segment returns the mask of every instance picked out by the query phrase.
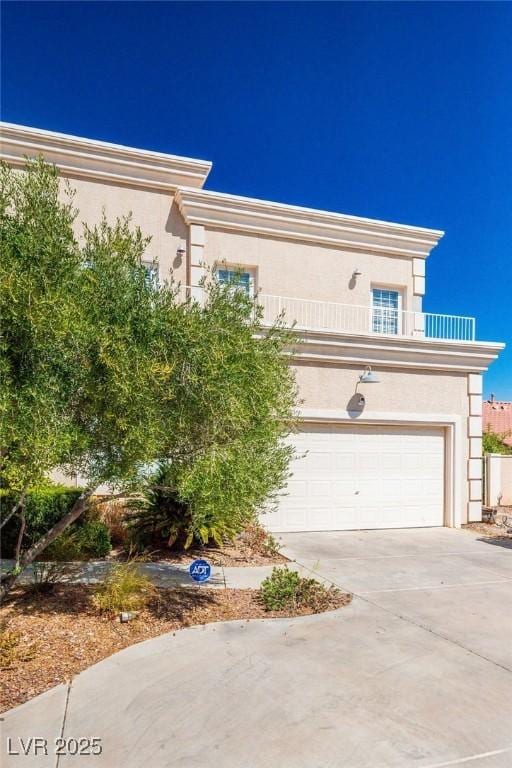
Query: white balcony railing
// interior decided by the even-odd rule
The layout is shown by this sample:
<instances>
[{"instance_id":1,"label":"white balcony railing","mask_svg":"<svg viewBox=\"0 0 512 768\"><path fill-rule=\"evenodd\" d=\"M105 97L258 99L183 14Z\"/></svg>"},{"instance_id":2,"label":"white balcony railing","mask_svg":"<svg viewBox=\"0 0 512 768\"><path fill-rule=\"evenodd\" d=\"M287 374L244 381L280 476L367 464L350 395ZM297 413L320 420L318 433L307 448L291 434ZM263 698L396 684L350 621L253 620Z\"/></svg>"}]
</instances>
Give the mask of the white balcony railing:
<instances>
[{"instance_id":1,"label":"white balcony railing","mask_svg":"<svg viewBox=\"0 0 512 768\"><path fill-rule=\"evenodd\" d=\"M315 330L347 333L364 334L458 341L475 341L475 318L409 311L380 307L349 305L332 302L325 302L264 294L258 294L257 301L263 308L263 319L266 324L272 324L278 316L282 314L287 324L295 323L295 327L302 330Z\"/></svg>"}]
</instances>

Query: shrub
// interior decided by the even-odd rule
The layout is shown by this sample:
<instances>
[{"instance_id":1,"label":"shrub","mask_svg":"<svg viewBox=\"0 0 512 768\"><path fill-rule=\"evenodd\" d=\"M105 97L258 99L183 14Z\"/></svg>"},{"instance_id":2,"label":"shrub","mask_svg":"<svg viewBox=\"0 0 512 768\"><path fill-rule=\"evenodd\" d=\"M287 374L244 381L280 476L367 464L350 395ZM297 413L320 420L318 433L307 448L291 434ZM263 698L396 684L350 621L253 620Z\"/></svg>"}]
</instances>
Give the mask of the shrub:
<instances>
[{"instance_id":1,"label":"shrub","mask_svg":"<svg viewBox=\"0 0 512 768\"><path fill-rule=\"evenodd\" d=\"M29 547L37 541L46 533L69 511L81 494L81 489L49 484L46 486L31 490L27 493L25 507L26 527L24 537L24 547ZM1 553L3 557L13 557L20 524L19 518L13 516L2 530L1 545ZM18 497L3 489L0 493L0 510L2 518L7 516L12 508L16 503Z\"/></svg>"},{"instance_id":2,"label":"shrub","mask_svg":"<svg viewBox=\"0 0 512 768\"><path fill-rule=\"evenodd\" d=\"M240 509L237 510L214 504L211 511L203 520L199 520L193 511L193 502L181 496L177 489L181 470L168 462L161 462L156 472L147 479L139 497L131 500L127 505L128 511L125 519L130 538L130 542L139 552L150 546L161 546L187 549L194 543L205 546L211 539L220 547L226 541L232 541L243 531L242 538L247 545L267 555L277 554L279 548L274 538L255 520L254 511L244 510L244 490L240 487L238 495ZM201 493L214 495L216 491L211 478L206 471L204 476L195 478L203 488ZM191 498L199 492L190 488Z\"/></svg>"},{"instance_id":3,"label":"shrub","mask_svg":"<svg viewBox=\"0 0 512 768\"><path fill-rule=\"evenodd\" d=\"M493 454L497 454L512 455L512 446L508 446L504 441L511 436L509 433L498 434L488 430L483 432L482 440L483 444L483 453L486 454L490 453Z\"/></svg>"},{"instance_id":4,"label":"shrub","mask_svg":"<svg viewBox=\"0 0 512 768\"><path fill-rule=\"evenodd\" d=\"M162 462L155 473L148 478L143 488L141 496L128 502L128 510L126 520L132 544L139 550L152 545L170 547L175 544L186 547L191 545L192 540L189 536L192 524L192 517L188 504L179 499L174 489L171 469L169 464Z\"/></svg>"},{"instance_id":5,"label":"shrub","mask_svg":"<svg viewBox=\"0 0 512 768\"><path fill-rule=\"evenodd\" d=\"M126 503L120 500L107 500L97 507L98 513L98 519L105 523L109 531L112 544L115 546L124 546L128 540L128 532L125 520L127 512Z\"/></svg>"},{"instance_id":6,"label":"shrub","mask_svg":"<svg viewBox=\"0 0 512 768\"><path fill-rule=\"evenodd\" d=\"M80 559L80 547L77 540L76 532L69 530L64 532L53 542L47 547L41 559L34 562L32 568L32 590L36 592L47 592L52 590L56 584L67 581L77 569L72 562Z\"/></svg>"},{"instance_id":7,"label":"shrub","mask_svg":"<svg viewBox=\"0 0 512 768\"><path fill-rule=\"evenodd\" d=\"M24 537L24 546L29 547L48 531L63 516L69 511L81 493L80 489L50 485L29 491L27 495L25 512L26 526ZM109 553L112 547L108 528L105 523L97 519L89 520L85 517L72 526L73 537L66 541L66 550L69 554L68 560L88 559L90 557L102 557ZM18 517L13 517L2 530L1 545L1 553L4 558L13 556L20 523ZM2 516L6 516L17 500L8 493L0 491L0 503ZM51 553L60 553L64 540L61 535L61 542L54 547L49 544L49 552L45 552L45 559L50 560L55 559Z\"/></svg>"},{"instance_id":8,"label":"shrub","mask_svg":"<svg viewBox=\"0 0 512 768\"><path fill-rule=\"evenodd\" d=\"M133 558L125 563L118 563L114 564L104 582L96 591L93 598L94 603L98 610L105 613L114 614L123 611L138 611L156 596L156 589L149 578L140 571L141 559Z\"/></svg>"},{"instance_id":9,"label":"shrub","mask_svg":"<svg viewBox=\"0 0 512 768\"><path fill-rule=\"evenodd\" d=\"M260 595L266 610L273 611L296 610L303 608L319 611L327 609L333 596L339 593L335 587L328 588L314 579L301 577L297 572L290 570L285 566L274 568L270 576L263 581L260 588Z\"/></svg>"},{"instance_id":10,"label":"shrub","mask_svg":"<svg viewBox=\"0 0 512 768\"><path fill-rule=\"evenodd\" d=\"M280 547L274 536L265 529L257 520L248 524L240 536L241 541L253 550L269 557L279 555Z\"/></svg>"},{"instance_id":11,"label":"shrub","mask_svg":"<svg viewBox=\"0 0 512 768\"><path fill-rule=\"evenodd\" d=\"M111 551L112 546L109 529L105 523L100 520L94 520L90 521L86 521L81 525L76 527L74 532L78 551L78 555L77 559L83 559L89 557L104 557Z\"/></svg>"},{"instance_id":12,"label":"shrub","mask_svg":"<svg viewBox=\"0 0 512 768\"><path fill-rule=\"evenodd\" d=\"M29 661L34 657L36 650L35 644L23 644L21 637L21 633L9 629L7 623L3 622L0 626L0 669L5 670L10 669L15 666L19 662Z\"/></svg>"}]
</instances>

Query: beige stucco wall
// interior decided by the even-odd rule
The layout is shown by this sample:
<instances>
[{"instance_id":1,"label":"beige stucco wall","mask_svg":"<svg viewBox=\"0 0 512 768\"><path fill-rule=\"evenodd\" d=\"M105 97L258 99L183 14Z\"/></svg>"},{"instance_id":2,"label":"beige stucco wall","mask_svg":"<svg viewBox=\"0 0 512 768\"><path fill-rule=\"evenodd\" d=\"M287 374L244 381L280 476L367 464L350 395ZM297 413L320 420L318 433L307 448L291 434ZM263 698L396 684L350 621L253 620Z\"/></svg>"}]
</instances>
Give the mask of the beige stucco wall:
<instances>
[{"instance_id":1,"label":"beige stucco wall","mask_svg":"<svg viewBox=\"0 0 512 768\"><path fill-rule=\"evenodd\" d=\"M112 222L118 217L126 215L131 212L133 224L139 226L144 234L152 237L146 252L147 259L159 261L160 280L168 279L172 272L176 280L187 283L187 270L186 255L180 258L176 255L179 247L187 248L188 229L170 193L157 190L89 180L78 178L69 178L69 184L75 191L74 205L79 212L75 224L75 232L79 235L84 221L91 225L99 221L104 208L108 221Z\"/></svg>"},{"instance_id":2,"label":"beige stucco wall","mask_svg":"<svg viewBox=\"0 0 512 768\"><path fill-rule=\"evenodd\" d=\"M401 370L393 368L378 367L379 384L358 384L357 392L365 396L367 409L373 411L423 413L439 413L456 414L466 417L469 413L468 404L467 375L438 372L425 372ZM355 392L361 370L361 366L335 365L323 365L308 363L301 363L293 365L304 408L349 409L348 405Z\"/></svg>"},{"instance_id":3,"label":"beige stucco wall","mask_svg":"<svg viewBox=\"0 0 512 768\"><path fill-rule=\"evenodd\" d=\"M256 288L265 294L272 294L297 298L329 301L366 306L370 304L370 290L372 285L400 287L404 292L404 309L411 309L413 284L412 259L345 251L324 245L277 239L216 229L208 229L205 234L204 261L210 268L223 261L229 264L249 266L256 269ZM351 277L357 268L363 274L355 280Z\"/></svg>"},{"instance_id":4,"label":"beige stucco wall","mask_svg":"<svg viewBox=\"0 0 512 768\"><path fill-rule=\"evenodd\" d=\"M496 506L500 505L505 506L512 505L512 455L504 455L492 454L485 457L486 467L486 497L485 501L488 506Z\"/></svg>"},{"instance_id":5,"label":"beige stucco wall","mask_svg":"<svg viewBox=\"0 0 512 768\"><path fill-rule=\"evenodd\" d=\"M204 235L204 246L196 258L192 257L191 264L203 263L212 268L217 264L225 262L254 268L256 273L256 288L263 293L365 306L369 306L371 286L396 286L403 291L403 309L420 309L413 302L413 259L345 251L325 245L284 240L217 229L207 229ZM187 265L187 256L177 257L177 249L189 247L189 230L169 192L78 178L69 178L69 183L76 193L74 203L79 212L76 223L77 235L81 230L81 221L91 224L100 220L103 208L109 221L132 212L132 221L152 238L147 250L147 260L156 259L159 264L160 279L165 280L171 276L185 284L190 281L190 269ZM363 274L354 280L352 274L357 269Z\"/></svg>"}]
</instances>

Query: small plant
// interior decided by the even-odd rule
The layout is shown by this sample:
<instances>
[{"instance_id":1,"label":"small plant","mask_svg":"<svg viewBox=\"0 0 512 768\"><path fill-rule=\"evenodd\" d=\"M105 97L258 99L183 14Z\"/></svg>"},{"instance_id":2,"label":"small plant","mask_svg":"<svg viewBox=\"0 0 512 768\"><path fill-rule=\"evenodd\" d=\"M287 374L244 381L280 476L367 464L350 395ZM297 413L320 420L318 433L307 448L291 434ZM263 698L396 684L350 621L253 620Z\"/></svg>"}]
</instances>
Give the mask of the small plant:
<instances>
[{"instance_id":1,"label":"small plant","mask_svg":"<svg viewBox=\"0 0 512 768\"><path fill-rule=\"evenodd\" d=\"M273 611L295 610L307 608L315 612L326 610L331 603L333 597L337 595L340 591L333 587L328 588L314 579L301 577L297 572L289 570L287 566L274 568L270 576L263 581L260 588L260 595L266 610Z\"/></svg>"},{"instance_id":2,"label":"small plant","mask_svg":"<svg viewBox=\"0 0 512 768\"><path fill-rule=\"evenodd\" d=\"M133 558L125 563L117 563L113 565L107 577L103 583L96 591L93 598L94 603L99 612L114 614L123 611L138 611L156 597L156 589L149 578L140 571L141 558Z\"/></svg>"},{"instance_id":3,"label":"small plant","mask_svg":"<svg viewBox=\"0 0 512 768\"><path fill-rule=\"evenodd\" d=\"M80 548L77 538L76 532L66 531L47 547L44 552L43 559L34 562L32 568L32 582L31 586L33 591L42 593L51 591L57 583L68 581L76 569L73 561L80 559Z\"/></svg>"},{"instance_id":4,"label":"small plant","mask_svg":"<svg viewBox=\"0 0 512 768\"><path fill-rule=\"evenodd\" d=\"M263 546L264 552L269 556L276 556L280 554L280 545L272 534L267 531L265 539Z\"/></svg>"},{"instance_id":5,"label":"small plant","mask_svg":"<svg viewBox=\"0 0 512 768\"><path fill-rule=\"evenodd\" d=\"M13 668L19 662L23 662L31 660L34 656L36 651L36 644L23 645L21 635L21 633L9 629L6 622L0 623L0 669L5 670Z\"/></svg>"},{"instance_id":6,"label":"small plant","mask_svg":"<svg viewBox=\"0 0 512 768\"><path fill-rule=\"evenodd\" d=\"M488 430L483 432L482 440L483 442L483 454L497 454L512 455L512 446L506 445L505 440L512 435L509 433L498 434Z\"/></svg>"},{"instance_id":7,"label":"small plant","mask_svg":"<svg viewBox=\"0 0 512 768\"><path fill-rule=\"evenodd\" d=\"M274 536L270 533L257 521L248 524L240 536L240 539L252 550L260 553L269 557L275 556L279 554L280 547Z\"/></svg>"}]
</instances>

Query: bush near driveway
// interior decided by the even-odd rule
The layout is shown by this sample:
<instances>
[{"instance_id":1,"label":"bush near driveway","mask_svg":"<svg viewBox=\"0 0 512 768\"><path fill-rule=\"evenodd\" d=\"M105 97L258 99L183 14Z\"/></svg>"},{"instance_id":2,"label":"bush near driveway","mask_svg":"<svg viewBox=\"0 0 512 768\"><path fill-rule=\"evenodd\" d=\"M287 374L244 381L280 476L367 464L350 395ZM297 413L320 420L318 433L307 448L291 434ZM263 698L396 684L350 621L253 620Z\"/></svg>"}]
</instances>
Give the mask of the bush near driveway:
<instances>
[{"instance_id":1,"label":"bush near driveway","mask_svg":"<svg viewBox=\"0 0 512 768\"><path fill-rule=\"evenodd\" d=\"M290 570L286 566L274 568L270 576L263 581L260 588L260 597L267 611L299 610L307 607L316 613L329 608L333 598L341 593L336 587L326 587L315 579L301 577L299 573Z\"/></svg>"}]
</instances>

